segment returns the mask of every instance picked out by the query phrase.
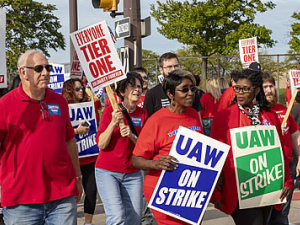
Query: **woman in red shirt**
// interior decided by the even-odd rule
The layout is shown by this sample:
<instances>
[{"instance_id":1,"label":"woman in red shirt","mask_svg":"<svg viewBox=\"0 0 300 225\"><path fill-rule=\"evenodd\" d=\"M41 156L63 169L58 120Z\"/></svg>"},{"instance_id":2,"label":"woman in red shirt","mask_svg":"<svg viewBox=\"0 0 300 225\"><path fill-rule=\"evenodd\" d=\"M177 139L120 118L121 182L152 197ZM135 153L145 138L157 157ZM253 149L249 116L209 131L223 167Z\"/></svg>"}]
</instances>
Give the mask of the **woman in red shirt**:
<instances>
[{"instance_id":1,"label":"woman in red shirt","mask_svg":"<svg viewBox=\"0 0 300 225\"><path fill-rule=\"evenodd\" d=\"M112 225L121 224L140 225L142 216L142 178L141 171L132 165L132 154L138 134L140 133L148 117L147 111L141 108L136 105L142 93L143 82L141 76L137 73L133 72L129 72L126 79L120 81L117 86L116 93L121 98L123 107L122 111L117 109L113 110L112 106L108 105L104 108L96 138L97 144L100 150L95 169L97 187L100 196L103 203L106 216L106 225ZM120 126L122 119L126 125ZM127 110L128 120L124 114ZM130 121L132 125L132 130L130 127Z\"/></svg>"},{"instance_id":2,"label":"woman in red shirt","mask_svg":"<svg viewBox=\"0 0 300 225\"><path fill-rule=\"evenodd\" d=\"M177 166L175 157L168 156L178 128L180 126L187 127L203 134L198 112L195 109L191 108L196 90L194 77L191 73L179 69L173 71L166 76L163 82L163 87L168 96L171 100L171 104L153 114L147 122L140 135L136 144L133 154L134 155L132 160L134 167L149 171L148 172L143 183L143 192L146 200L149 201L153 192L162 170L166 170L173 171ZM152 209L153 214L159 225L163 224L168 225L181 225L186 223L167 215Z\"/></svg>"},{"instance_id":3,"label":"woman in red shirt","mask_svg":"<svg viewBox=\"0 0 300 225\"><path fill-rule=\"evenodd\" d=\"M205 135L210 136L211 125L213 120L214 114L216 113L217 107L217 103L221 96L220 88L216 79L208 79L206 83L206 94L204 94L200 100L201 104L203 108L200 112L202 120L203 127L203 131Z\"/></svg>"},{"instance_id":4,"label":"woman in red shirt","mask_svg":"<svg viewBox=\"0 0 300 225\"><path fill-rule=\"evenodd\" d=\"M289 195L292 185L292 180L289 174L289 164L292 148L281 134L280 122L276 116L275 112L271 111L263 91L262 82L263 84L261 71L256 71L249 69L245 69L240 74L236 85L234 88L236 95L234 103L228 108L216 114L213 121L211 131L211 137L227 144L231 146L230 129L246 126L257 125L275 125L281 141L284 158L285 181L280 198L283 199ZM232 216L233 219L237 225L266 225L268 217L270 212L271 206L243 209L239 209L237 188L236 185L235 168L233 160L233 154L230 149L221 174L222 179L220 179L211 200L215 205L215 207Z\"/></svg>"},{"instance_id":5,"label":"woman in red shirt","mask_svg":"<svg viewBox=\"0 0 300 225\"><path fill-rule=\"evenodd\" d=\"M80 167L82 175L82 182L85 194L84 205L85 224L91 224L96 205L96 198L97 192L94 169L97 156L91 156L79 159ZM69 104L74 103L86 102L90 101L89 97L85 90L85 88L81 80L77 78L72 78L64 82L62 90L62 94L66 99ZM89 132L89 126L84 126L82 122L80 122L79 126L74 129L75 135L83 135ZM95 112L98 113L98 111Z\"/></svg>"}]
</instances>

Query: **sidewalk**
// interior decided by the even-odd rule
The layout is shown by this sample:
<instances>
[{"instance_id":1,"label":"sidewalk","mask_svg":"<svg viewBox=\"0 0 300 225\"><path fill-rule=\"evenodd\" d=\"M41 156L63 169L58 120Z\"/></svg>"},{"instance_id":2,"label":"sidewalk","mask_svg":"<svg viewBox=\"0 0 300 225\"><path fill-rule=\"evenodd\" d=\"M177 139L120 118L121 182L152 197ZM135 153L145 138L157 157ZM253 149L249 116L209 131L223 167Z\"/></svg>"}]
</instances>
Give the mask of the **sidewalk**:
<instances>
[{"instance_id":1,"label":"sidewalk","mask_svg":"<svg viewBox=\"0 0 300 225\"><path fill-rule=\"evenodd\" d=\"M227 215L215 209L214 208L212 204L209 204L204 217L202 225L234 225L233 221L230 216ZM293 200L291 206L290 213L289 215L290 225L300 225L300 201L298 200ZM94 216L93 223L95 225L105 225L105 216L102 203L98 203L96 207L96 212ZM78 205L78 225L83 225L84 223L83 203L81 201Z\"/></svg>"}]
</instances>

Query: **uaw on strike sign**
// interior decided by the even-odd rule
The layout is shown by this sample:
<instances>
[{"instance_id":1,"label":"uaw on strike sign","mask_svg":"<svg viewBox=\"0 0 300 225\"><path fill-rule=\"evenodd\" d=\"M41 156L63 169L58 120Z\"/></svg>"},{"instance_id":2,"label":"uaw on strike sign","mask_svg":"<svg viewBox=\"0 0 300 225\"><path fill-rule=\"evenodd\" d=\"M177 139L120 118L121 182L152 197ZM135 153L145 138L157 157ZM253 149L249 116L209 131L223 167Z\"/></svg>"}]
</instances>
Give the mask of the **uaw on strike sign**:
<instances>
[{"instance_id":1,"label":"uaw on strike sign","mask_svg":"<svg viewBox=\"0 0 300 225\"><path fill-rule=\"evenodd\" d=\"M53 67L52 71L50 73L50 81L48 85L48 87L57 93L61 93L63 85L65 81L65 74L64 65L60 64L55 64L51 63Z\"/></svg>"},{"instance_id":2,"label":"uaw on strike sign","mask_svg":"<svg viewBox=\"0 0 300 225\"><path fill-rule=\"evenodd\" d=\"M178 161L178 169L171 171L163 171L160 177L149 203L149 207L188 223L193 224L200 224L201 221L208 203L216 184L228 153L230 146L196 132L180 126L178 130L170 152L170 155L174 156Z\"/></svg>"},{"instance_id":3,"label":"uaw on strike sign","mask_svg":"<svg viewBox=\"0 0 300 225\"><path fill-rule=\"evenodd\" d=\"M98 155L99 151L99 149L97 146L96 141L96 137L97 127L95 113L94 103L92 102L83 102L85 103L81 103L69 104L69 110L70 118L72 125L74 129L78 127L81 121L82 123L86 121L89 125L89 129L90 128L88 133L83 135L77 135L75 136L78 153L79 158L82 158L90 156Z\"/></svg>"},{"instance_id":4,"label":"uaw on strike sign","mask_svg":"<svg viewBox=\"0 0 300 225\"><path fill-rule=\"evenodd\" d=\"M234 160L239 203L240 209L265 206L283 203L279 199L284 182L284 164L280 141L275 126L248 126L246 127L231 129L230 132L232 143L232 148Z\"/></svg>"},{"instance_id":5,"label":"uaw on strike sign","mask_svg":"<svg viewBox=\"0 0 300 225\"><path fill-rule=\"evenodd\" d=\"M108 86L110 84L126 78L123 68L110 34L106 21L102 21L98 23L87 27L77 31L71 34L71 38L78 56L82 68L92 88L94 93L102 87Z\"/></svg>"}]
</instances>

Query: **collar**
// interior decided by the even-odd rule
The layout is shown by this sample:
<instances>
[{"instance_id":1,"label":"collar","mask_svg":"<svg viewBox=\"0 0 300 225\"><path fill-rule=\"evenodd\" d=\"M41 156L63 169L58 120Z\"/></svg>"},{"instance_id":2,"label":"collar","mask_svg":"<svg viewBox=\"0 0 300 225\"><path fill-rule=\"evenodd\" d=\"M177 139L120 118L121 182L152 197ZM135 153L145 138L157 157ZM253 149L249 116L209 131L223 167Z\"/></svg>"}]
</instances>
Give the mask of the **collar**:
<instances>
[{"instance_id":1,"label":"collar","mask_svg":"<svg viewBox=\"0 0 300 225\"><path fill-rule=\"evenodd\" d=\"M30 98L25 92L22 87L22 83L20 83L18 88L17 89L17 93L21 100L22 101L26 102L30 102L38 104L40 103L40 101ZM46 87L45 97L41 100L45 101L49 100L50 97L51 99L51 91L47 88Z\"/></svg>"}]
</instances>

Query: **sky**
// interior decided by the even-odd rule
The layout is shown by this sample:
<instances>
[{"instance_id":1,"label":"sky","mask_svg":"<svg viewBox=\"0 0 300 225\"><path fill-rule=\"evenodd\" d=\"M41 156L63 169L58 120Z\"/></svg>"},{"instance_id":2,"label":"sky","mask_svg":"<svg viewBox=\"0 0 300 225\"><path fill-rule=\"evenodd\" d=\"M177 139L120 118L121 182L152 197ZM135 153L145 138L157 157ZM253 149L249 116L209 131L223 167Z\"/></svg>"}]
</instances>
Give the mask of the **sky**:
<instances>
[{"instance_id":1,"label":"sky","mask_svg":"<svg viewBox=\"0 0 300 225\"><path fill-rule=\"evenodd\" d=\"M291 16L294 11L300 12L299 0L273 0L272 2L276 4L275 9L261 14L257 14L255 22L261 25L265 25L269 29L273 30L272 38L278 43L271 49L267 49L268 54L283 54L287 52L289 48L288 43L290 37L289 33L291 30L290 24L291 25L293 21ZM53 50L49 51L52 56L48 59L55 63L68 63L70 55L69 22L69 0L36 0L48 4L52 4L56 5L58 10L54 11L54 13L60 20L62 27L60 31L64 35L66 43L66 49L56 52ZM105 20L114 32L114 25L115 21L123 18L123 16L119 16L114 19L110 17L109 12L105 12L101 9L94 9L90 0L77 0L78 14L78 29L88 26L103 20ZM183 47L183 45L175 40L169 40L157 32L158 23L151 17L151 35L142 39L142 49L151 50L159 54L170 51L175 51L178 49ZM142 19L150 16L150 4L155 4L157 0L141 0L141 17ZM118 48L124 45L123 39L118 39L116 46ZM120 0L119 11L122 11L123 7L122 0ZM164 0L160 1L163 2L167 2ZM265 2L267 1L263 0L261 1Z\"/></svg>"}]
</instances>

